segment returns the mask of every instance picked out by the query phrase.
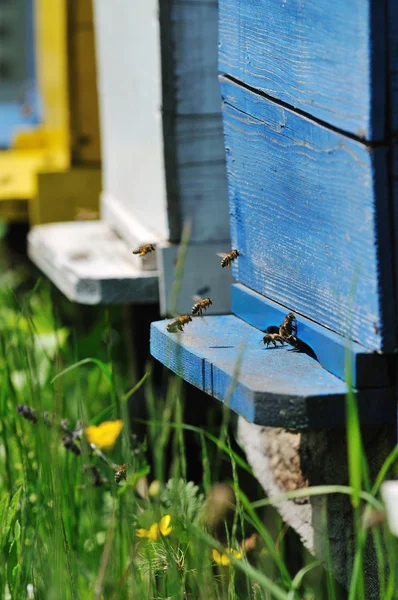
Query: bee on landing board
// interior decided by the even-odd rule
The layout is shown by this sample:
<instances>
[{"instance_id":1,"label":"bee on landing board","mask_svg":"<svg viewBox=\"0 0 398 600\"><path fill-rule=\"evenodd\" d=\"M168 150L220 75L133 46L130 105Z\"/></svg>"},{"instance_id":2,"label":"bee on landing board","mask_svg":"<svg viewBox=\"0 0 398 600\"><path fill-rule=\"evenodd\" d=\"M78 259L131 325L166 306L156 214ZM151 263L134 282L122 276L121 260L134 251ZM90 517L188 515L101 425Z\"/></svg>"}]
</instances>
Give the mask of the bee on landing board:
<instances>
[{"instance_id":1,"label":"bee on landing board","mask_svg":"<svg viewBox=\"0 0 398 600\"><path fill-rule=\"evenodd\" d=\"M170 332L175 333L179 331L183 332L183 328L188 322L192 321L192 319L190 315L183 315L178 317L169 323L168 323L167 327L167 331Z\"/></svg>"},{"instance_id":2,"label":"bee on landing board","mask_svg":"<svg viewBox=\"0 0 398 600\"><path fill-rule=\"evenodd\" d=\"M269 333L264 336L262 340L265 346L266 343L268 349L270 343L272 343L276 348L278 340L282 345L283 347L285 339L280 334L274 333Z\"/></svg>"},{"instance_id":3,"label":"bee on landing board","mask_svg":"<svg viewBox=\"0 0 398 600\"><path fill-rule=\"evenodd\" d=\"M115 473L114 477L116 483L120 483L120 481L128 479L127 478L127 472L128 464L126 463L121 465L117 465L115 468Z\"/></svg>"},{"instance_id":4,"label":"bee on landing board","mask_svg":"<svg viewBox=\"0 0 398 600\"><path fill-rule=\"evenodd\" d=\"M155 251L155 246L152 244L146 244L138 247L134 250L132 252L133 254L137 254L141 257L142 257L151 252Z\"/></svg>"},{"instance_id":5,"label":"bee on landing board","mask_svg":"<svg viewBox=\"0 0 398 600\"><path fill-rule=\"evenodd\" d=\"M232 263L240 254L238 250L234 249L229 252L230 253L224 254L217 253L219 254L217 255L223 257L221 261L221 266L222 268L226 267L230 267Z\"/></svg>"},{"instance_id":6,"label":"bee on landing board","mask_svg":"<svg viewBox=\"0 0 398 600\"><path fill-rule=\"evenodd\" d=\"M289 343L289 344L298 349L300 342L296 336L291 335L284 339Z\"/></svg>"},{"instance_id":7,"label":"bee on landing board","mask_svg":"<svg viewBox=\"0 0 398 600\"><path fill-rule=\"evenodd\" d=\"M212 305L212 301L210 298L206 298L202 299L198 296L194 297L195 303L191 310L191 314L194 315L202 316L203 311L208 309L207 308L211 305Z\"/></svg>"},{"instance_id":8,"label":"bee on landing board","mask_svg":"<svg viewBox=\"0 0 398 600\"><path fill-rule=\"evenodd\" d=\"M294 313L290 312L285 317L283 322L279 328L279 335L285 339L291 336L295 336L297 333L297 322Z\"/></svg>"}]
</instances>

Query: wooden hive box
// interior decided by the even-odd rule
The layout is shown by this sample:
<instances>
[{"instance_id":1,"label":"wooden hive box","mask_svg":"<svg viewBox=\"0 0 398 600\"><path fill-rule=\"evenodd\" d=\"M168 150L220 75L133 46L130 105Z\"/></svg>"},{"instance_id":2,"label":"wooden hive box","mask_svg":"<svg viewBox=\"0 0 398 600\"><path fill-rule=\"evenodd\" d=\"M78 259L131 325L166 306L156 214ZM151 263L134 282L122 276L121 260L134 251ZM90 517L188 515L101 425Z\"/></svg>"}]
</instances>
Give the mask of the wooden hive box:
<instances>
[{"instance_id":1,"label":"wooden hive box","mask_svg":"<svg viewBox=\"0 0 398 600\"><path fill-rule=\"evenodd\" d=\"M185 222L191 225L185 268L185 277L174 308L183 312L189 308L194 294L204 288L219 298L215 312L229 311L231 274L226 272L221 280L212 260L217 252L227 250L230 244L225 156L222 131L221 100L217 78L218 1L169 2L121 3L115 6L99 0L94 5L100 111L103 174L103 190L101 198L101 222L73 229L71 225L31 232L31 256L51 278L65 281L64 290L69 296L87 303L90 294L77 292L77 282L81 282L87 292L87 273L91 270L93 280L101 281L101 289L110 289L108 283L119 287L118 293L92 293L91 302L149 302L158 297L162 314L169 314L178 246ZM157 251L142 258L132 255L133 248L146 243L154 244ZM95 256L97 266L93 269L70 259L77 255ZM110 280L110 270L102 277L99 259L102 254L108 267L114 265L114 277ZM149 279L154 289L143 298L140 290L146 289ZM58 234L62 237L62 250L55 246ZM125 242L125 251L121 252L117 235ZM106 237L106 251L100 244L101 235ZM82 231L85 227L86 233L82 249ZM125 266L129 263L131 268L128 275ZM104 223L109 233L104 235ZM60 279L61 270L66 276ZM144 288L137 281L145 282Z\"/></svg>"},{"instance_id":2,"label":"wooden hive box","mask_svg":"<svg viewBox=\"0 0 398 600\"><path fill-rule=\"evenodd\" d=\"M232 267L237 283L231 289L233 317L221 317L207 326L206 320L196 321L181 337L166 333L164 324L153 325L153 354L168 365L172 354L182 348L193 354L189 380L222 400L234 375L240 339L246 345L238 386L230 400L239 397L237 411L262 425L307 427L344 423L345 381L351 382L357 390L362 417L369 423L393 420L395 396L394 353L396 349L397 321L395 257L396 235L396 205L394 123L394 30L387 31L386 6L364 1L359 8L348 8L343 0L331 9L327 1L303 7L296 2L221 0L219 62L228 176L232 246L241 252ZM279 325L289 310L297 314L299 339L310 348L314 358L289 347L265 349L257 344L267 327ZM389 36L390 45L386 51L385 38ZM336 404L329 410L331 397ZM263 408L269 403L273 410Z\"/></svg>"},{"instance_id":3,"label":"wooden hive box","mask_svg":"<svg viewBox=\"0 0 398 600\"><path fill-rule=\"evenodd\" d=\"M3 25L10 34L4 41L5 56L10 63L10 78L18 76L17 81L4 86L4 91L11 94L11 101L0 106L0 112L12 128L7 134L6 146L0 153L1 180L0 185L0 215L7 220L27 220L29 207L29 220L32 225L73 219L81 211L98 211L101 182L99 129L92 7L92 0L82 0L70 2L41 0L37 2L18 0L2 7ZM26 63L24 71L18 58L21 52ZM12 49L13 39L19 52ZM17 35L22 26L23 37ZM10 113L12 107L14 119Z\"/></svg>"},{"instance_id":4,"label":"wooden hive box","mask_svg":"<svg viewBox=\"0 0 398 600\"><path fill-rule=\"evenodd\" d=\"M180 332L170 333L164 321L151 324L151 354L189 382L229 405L239 416L239 433L253 469L268 495L276 498L281 492L295 490L304 484L347 483L345 433L347 393L353 390L362 427L363 445L373 476L393 443L396 423L397 325L397 127L398 19L397 4L390 0L349 3L344 0L311 2L266 0L220 0L219 66L228 179L232 247L241 253L232 266L237 283L231 286L232 315L196 318ZM332 561L338 578L347 586L354 543L350 502L336 495L327 502ZM323 557L324 527L320 502L312 501L300 507L288 499L274 500L284 519L296 529L309 549ZM299 345L263 346L260 341L269 327L277 328L290 310L297 316ZM377 568L370 552L365 559L369 597L377 597ZM298 471L293 474L289 455L291 449Z\"/></svg>"}]
</instances>

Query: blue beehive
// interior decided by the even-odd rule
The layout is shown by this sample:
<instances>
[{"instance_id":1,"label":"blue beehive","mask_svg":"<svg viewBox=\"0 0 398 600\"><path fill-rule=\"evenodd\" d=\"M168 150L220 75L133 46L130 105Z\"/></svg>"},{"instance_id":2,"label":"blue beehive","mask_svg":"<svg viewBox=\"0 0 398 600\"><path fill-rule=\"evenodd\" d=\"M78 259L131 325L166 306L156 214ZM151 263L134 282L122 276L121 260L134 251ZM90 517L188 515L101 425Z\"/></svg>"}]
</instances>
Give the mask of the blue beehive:
<instances>
[{"instance_id":1,"label":"blue beehive","mask_svg":"<svg viewBox=\"0 0 398 600\"><path fill-rule=\"evenodd\" d=\"M396 259L396 159L398 43L396 4L371 1L347 3L343 0L309 3L268 0L220 0L219 64L228 177L232 246L241 252L232 269L238 283L232 286L232 316L195 319L182 334L168 333L164 323L153 324L151 346L153 355L195 385L222 400L227 400L233 409L255 423L289 427L319 427L343 424L347 382L356 388L362 422L371 423L393 421L395 412L395 353L397 346ZM267 327L279 325L288 311L294 311L298 320L298 335L307 353L288 346L266 349L259 343Z\"/></svg>"}]
</instances>

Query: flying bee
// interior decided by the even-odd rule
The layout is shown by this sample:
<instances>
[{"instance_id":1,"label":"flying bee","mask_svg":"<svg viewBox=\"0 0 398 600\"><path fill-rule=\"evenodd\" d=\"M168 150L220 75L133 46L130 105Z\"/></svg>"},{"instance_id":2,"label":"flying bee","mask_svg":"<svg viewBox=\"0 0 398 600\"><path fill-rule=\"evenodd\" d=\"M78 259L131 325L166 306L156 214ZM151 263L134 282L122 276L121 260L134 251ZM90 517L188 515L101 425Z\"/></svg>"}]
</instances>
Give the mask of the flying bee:
<instances>
[{"instance_id":1,"label":"flying bee","mask_svg":"<svg viewBox=\"0 0 398 600\"><path fill-rule=\"evenodd\" d=\"M226 254L222 254L218 253L218 257L219 256L223 257L221 261L221 266L222 268L226 267L230 267L232 263L240 254L238 250L237 249L233 249L233 250Z\"/></svg>"},{"instance_id":2,"label":"flying bee","mask_svg":"<svg viewBox=\"0 0 398 600\"><path fill-rule=\"evenodd\" d=\"M128 464L126 463L121 465L117 465L115 468L115 473L114 477L116 483L120 483L120 481L128 479L127 478L127 472Z\"/></svg>"},{"instance_id":3,"label":"flying bee","mask_svg":"<svg viewBox=\"0 0 398 600\"><path fill-rule=\"evenodd\" d=\"M155 251L155 246L152 244L146 244L138 247L134 250L132 252L133 254L137 254L141 257L142 257L151 252Z\"/></svg>"},{"instance_id":4,"label":"flying bee","mask_svg":"<svg viewBox=\"0 0 398 600\"><path fill-rule=\"evenodd\" d=\"M202 299L201 298L196 296L194 299L196 302L194 305L191 310L191 314L194 315L202 316L203 311L208 309L207 308L211 305L212 305L212 301L209 297Z\"/></svg>"},{"instance_id":5,"label":"flying bee","mask_svg":"<svg viewBox=\"0 0 398 600\"><path fill-rule=\"evenodd\" d=\"M190 315L183 315L178 317L172 321L167 325L167 331L174 333L178 331L182 332L184 327L188 322L192 321L192 319Z\"/></svg>"},{"instance_id":6,"label":"flying bee","mask_svg":"<svg viewBox=\"0 0 398 600\"><path fill-rule=\"evenodd\" d=\"M265 346L266 343L268 349L270 343L272 343L276 348L278 340L282 345L283 347L285 339L280 334L274 333L269 333L264 336L262 340Z\"/></svg>"},{"instance_id":7,"label":"flying bee","mask_svg":"<svg viewBox=\"0 0 398 600\"><path fill-rule=\"evenodd\" d=\"M290 336L295 336L297 333L297 322L294 313L290 312L285 317L283 322L279 328L279 335L286 339Z\"/></svg>"}]
</instances>

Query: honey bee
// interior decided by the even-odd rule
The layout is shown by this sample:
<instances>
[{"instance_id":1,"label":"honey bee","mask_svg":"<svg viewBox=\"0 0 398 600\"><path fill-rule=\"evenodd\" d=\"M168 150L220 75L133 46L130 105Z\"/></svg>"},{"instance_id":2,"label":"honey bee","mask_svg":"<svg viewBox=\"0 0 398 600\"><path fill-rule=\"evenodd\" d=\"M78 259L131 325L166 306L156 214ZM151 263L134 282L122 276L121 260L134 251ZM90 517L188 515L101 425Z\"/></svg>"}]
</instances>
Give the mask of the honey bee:
<instances>
[{"instance_id":1,"label":"honey bee","mask_svg":"<svg viewBox=\"0 0 398 600\"><path fill-rule=\"evenodd\" d=\"M266 343L268 349L270 343L272 343L276 348L277 344L277 340L278 341L282 344L283 347L285 339L279 334L275 333L267 333L263 338L262 340L265 346Z\"/></svg>"},{"instance_id":2,"label":"honey bee","mask_svg":"<svg viewBox=\"0 0 398 600\"><path fill-rule=\"evenodd\" d=\"M285 317L283 322L279 328L279 335L285 339L289 337L289 336L293 336L297 334L297 322L294 313L290 312Z\"/></svg>"},{"instance_id":3,"label":"honey bee","mask_svg":"<svg viewBox=\"0 0 398 600\"><path fill-rule=\"evenodd\" d=\"M114 477L116 483L120 483L120 481L128 479L127 478L127 471L128 465L126 462L125 464L119 465L115 467L115 473Z\"/></svg>"},{"instance_id":4,"label":"honey bee","mask_svg":"<svg viewBox=\"0 0 398 600\"><path fill-rule=\"evenodd\" d=\"M141 257L142 257L151 252L155 251L155 246L152 244L146 244L138 247L134 250L132 252L133 254L137 254Z\"/></svg>"},{"instance_id":5,"label":"honey bee","mask_svg":"<svg viewBox=\"0 0 398 600\"><path fill-rule=\"evenodd\" d=\"M223 254L219 254L219 256L223 256L223 257L221 261L221 266L222 268L226 267L230 267L232 263L240 254L238 250L234 249L228 253L224 255Z\"/></svg>"},{"instance_id":6,"label":"honey bee","mask_svg":"<svg viewBox=\"0 0 398 600\"><path fill-rule=\"evenodd\" d=\"M196 302L192 308L191 310L191 314L194 315L202 316L203 311L208 309L209 305L212 305L212 300L208 297L203 299L196 297L194 298Z\"/></svg>"},{"instance_id":7,"label":"honey bee","mask_svg":"<svg viewBox=\"0 0 398 600\"><path fill-rule=\"evenodd\" d=\"M183 327L189 322L193 320L192 319L190 315L183 315L178 317L172 321L167 325L167 331L174 333L178 331L183 331Z\"/></svg>"},{"instance_id":8,"label":"honey bee","mask_svg":"<svg viewBox=\"0 0 398 600\"><path fill-rule=\"evenodd\" d=\"M71 451L77 456L81 454L81 450L79 446L75 443L74 437L70 435L66 435L62 437L62 441L64 448Z\"/></svg>"},{"instance_id":9,"label":"honey bee","mask_svg":"<svg viewBox=\"0 0 398 600\"><path fill-rule=\"evenodd\" d=\"M299 342L298 338L292 335L289 336L284 339L291 345L296 348L299 346Z\"/></svg>"},{"instance_id":10,"label":"honey bee","mask_svg":"<svg viewBox=\"0 0 398 600\"><path fill-rule=\"evenodd\" d=\"M17 412L23 417L27 420L31 421L31 422L36 424L38 421L36 414L34 410L34 409L27 405L19 404L17 406Z\"/></svg>"}]
</instances>

